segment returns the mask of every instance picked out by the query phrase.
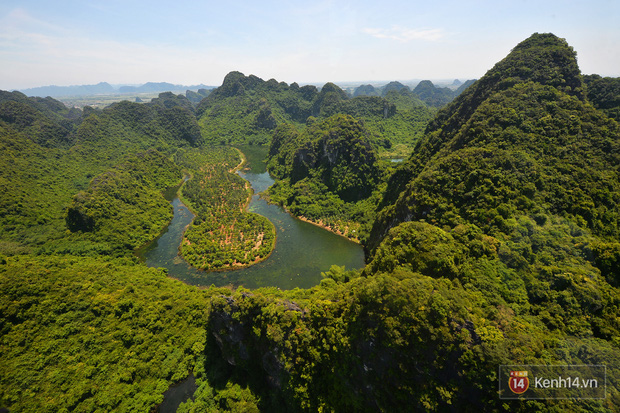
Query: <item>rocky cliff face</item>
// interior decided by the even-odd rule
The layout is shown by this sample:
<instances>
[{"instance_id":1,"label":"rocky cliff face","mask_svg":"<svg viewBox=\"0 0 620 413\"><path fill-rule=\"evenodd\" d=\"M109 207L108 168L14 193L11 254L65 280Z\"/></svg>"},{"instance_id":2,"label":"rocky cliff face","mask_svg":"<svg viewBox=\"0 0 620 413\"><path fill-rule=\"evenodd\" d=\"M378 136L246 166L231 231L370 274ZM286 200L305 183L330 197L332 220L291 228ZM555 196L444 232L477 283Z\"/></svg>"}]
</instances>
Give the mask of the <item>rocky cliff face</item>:
<instances>
[{"instance_id":1,"label":"rocky cliff face","mask_svg":"<svg viewBox=\"0 0 620 413\"><path fill-rule=\"evenodd\" d=\"M368 197L378 181L380 173L376 154L369 141L366 131L360 123L349 115L335 115L325 120L312 122L303 133L299 133L291 128L280 128L274 135L270 152L270 171L280 178L290 178L292 184L306 178L317 179L345 201L356 201Z\"/></svg>"},{"instance_id":2,"label":"rocky cliff face","mask_svg":"<svg viewBox=\"0 0 620 413\"><path fill-rule=\"evenodd\" d=\"M470 347L482 343L476 332L478 325L451 311L457 306L429 285L430 280L415 286L408 282L400 283L391 278L363 277L347 287L336 298L306 301L303 308L293 302L244 291L212 298L208 330L214 339L212 344L232 368L255 391L260 393L270 411L396 411L423 409L422 394L434 394L436 388L453 388L464 380L457 367L460 358ZM479 390L470 389L459 396L471 406L479 404ZM451 308L447 323L444 305Z\"/></svg>"},{"instance_id":3,"label":"rocky cliff face","mask_svg":"<svg viewBox=\"0 0 620 413\"><path fill-rule=\"evenodd\" d=\"M271 389L280 390L290 374L285 367L284 356L285 349L266 331L261 330L264 326L256 325L260 317L261 307L254 307L248 312L248 305L256 302L256 297L249 293L243 293L237 298L223 296L215 298L212 302L212 311L210 317L209 328L222 355L228 364L242 369L264 381ZM288 317L303 317L304 313L296 304L286 301L274 303ZM293 333L292 328L282 330L282 335L277 336L284 338Z\"/></svg>"}]
</instances>

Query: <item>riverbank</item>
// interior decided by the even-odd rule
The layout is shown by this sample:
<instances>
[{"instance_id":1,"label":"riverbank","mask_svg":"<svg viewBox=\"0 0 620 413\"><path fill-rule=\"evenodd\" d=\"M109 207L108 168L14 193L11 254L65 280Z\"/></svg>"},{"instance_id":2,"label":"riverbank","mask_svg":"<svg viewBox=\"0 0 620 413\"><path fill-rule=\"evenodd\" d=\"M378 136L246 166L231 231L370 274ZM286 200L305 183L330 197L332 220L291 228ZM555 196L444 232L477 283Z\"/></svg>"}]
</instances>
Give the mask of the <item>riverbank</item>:
<instances>
[{"instance_id":1,"label":"riverbank","mask_svg":"<svg viewBox=\"0 0 620 413\"><path fill-rule=\"evenodd\" d=\"M182 237L180 255L193 267L206 272L219 272L234 271L255 265L267 259L274 250L276 239L276 229L267 218L251 212L249 208L254 192L252 186L239 172L247 162L247 157L239 148L229 147L220 149L227 155L204 158L203 164L193 170L195 177L180 190L183 200L196 216L192 224Z\"/></svg>"},{"instance_id":2,"label":"riverbank","mask_svg":"<svg viewBox=\"0 0 620 413\"><path fill-rule=\"evenodd\" d=\"M310 219L303 216L297 216L293 214L285 208L285 210L291 214L294 217L304 222L314 225L346 239L357 244L361 245L361 241L356 237L351 237L347 235L348 231L343 232L330 226L326 225L321 221L314 221ZM352 230L353 232L357 232L357 230Z\"/></svg>"},{"instance_id":3,"label":"riverbank","mask_svg":"<svg viewBox=\"0 0 620 413\"><path fill-rule=\"evenodd\" d=\"M145 257L144 256L146 252L159 239L168 231L171 224L174 218L174 207L173 203L174 199L179 197L179 193L180 189L185 182L191 177L186 174L180 181L177 185L168 188L162 192L164 199L170 203L173 215L169 222L161 228L159 234L151 240L138 247L134 249L133 254L140 259L144 261Z\"/></svg>"},{"instance_id":4,"label":"riverbank","mask_svg":"<svg viewBox=\"0 0 620 413\"><path fill-rule=\"evenodd\" d=\"M247 213L252 213L249 209L253 196L255 195L254 190L250 182L238 173L248 162L246 155L238 148L234 147L234 148L239 154L241 159L240 163L229 171L231 173L236 174L245 180L245 187L248 192L248 197L241 211ZM274 240L271 250L267 256L258 258L253 262L246 265L237 263L233 263L230 268L222 269L225 271L232 270L230 271L238 270L250 267L266 260L273 254L277 240L277 232L275 227L272 222L267 219L267 221L271 224L271 228L273 232Z\"/></svg>"},{"instance_id":5,"label":"riverbank","mask_svg":"<svg viewBox=\"0 0 620 413\"><path fill-rule=\"evenodd\" d=\"M285 211L292 217L299 220L325 230L335 235L337 235L361 246L361 240L355 236L353 237L348 235L347 236L349 227L347 226L347 231L344 232L325 224L321 221L315 221L304 216L300 216L296 215L289 210L286 206L272 201L267 192L265 192L259 195L267 202L273 205L277 205ZM357 232L359 231L353 228L352 232Z\"/></svg>"},{"instance_id":6,"label":"riverbank","mask_svg":"<svg viewBox=\"0 0 620 413\"><path fill-rule=\"evenodd\" d=\"M240 163L235 167L229 170L229 173L236 174L238 175L238 173L247 162L247 159L244 153L240 149L233 147L239 154L241 159ZM251 202L252 197L254 194L254 192L250 182L244 179L245 183L245 187L248 192L248 196L245 204L240 211L247 211Z\"/></svg>"},{"instance_id":7,"label":"riverbank","mask_svg":"<svg viewBox=\"0 0 620 413\"><path fill-rule=\"evenodd\" d=\"M206 216L196 218L195 225L204 227L206 219L209 227L192 234L192 230L183 233L193 216L188 207L184 205L179 197L175 198L174 205L175 216L168 229L146 254L145 261L148 266L167 268L169 277L200 287L213 285L234 288L242 285L247 288L274 287L283 289L310 288L322 281L321 272L328 271L332 265L343 266L350 270L364 267L364 252L360 245L341 235L295 217L280 206L266 202L261 196L274 182L267 172L265 166L266 147L239 148L233 152L229 147L225 167L220 167L221 174L215 175L212 167L203 170L208 178L201 178L200 167L204 159L194 156L193 177L182 187L183 197L195 200L198 210L205 206L201 202L217 202L230 200L232 191L237 191L236 202L232 205L216 207L214 212L227 211L236 216L242 203L248 212L243 215L258 215L269 222L270 227L275 228L274 247L268 251L264 248L260 259L241 266L230 266L198 270L202 260L194 268L179 255L179 247L185 235L192 237L194 253L202 256L205 246L207 254L215 250L208 248L220 248L219 240L228 238L236 243L244 237L247 242L265 230L265 226L253 235L248 232L259 224L251 219L244 226L232 228L232 221L228 225L225 220ZM222 223L228 227L224 236L209 235L207 230L212 229L219 231ZM229 252L223 251L219 258L213 254L203 257L208 260L220 260L222 265ZM213 166L219 153L206 152ZM240 176L230 179L231 172Z\"/></svg>"}]
</instances>

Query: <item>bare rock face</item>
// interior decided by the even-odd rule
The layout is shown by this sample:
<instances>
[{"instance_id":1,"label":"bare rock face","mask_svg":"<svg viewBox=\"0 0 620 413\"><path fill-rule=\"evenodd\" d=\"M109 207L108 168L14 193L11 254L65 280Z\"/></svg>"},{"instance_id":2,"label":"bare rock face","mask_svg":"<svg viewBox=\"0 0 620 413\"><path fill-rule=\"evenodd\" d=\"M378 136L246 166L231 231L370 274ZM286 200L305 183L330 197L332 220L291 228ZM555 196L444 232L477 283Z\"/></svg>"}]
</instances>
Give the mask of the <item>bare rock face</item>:
<instances>
[{"instance_id":1,"label":"bare rock face","mask_svg":"<svg viewBox=\"0 0 620 413\"><path fill-rule=\"evenodd\" d=\"M219 296L212 301L212 309L210 319L210 330L224 359L231 365L245 370L254 374L258 371L264 375L263 380L275 389L280 389L288 378L289 374L285 367L282 356L282 350L276 341L272 339L262 331L258 332L253 329L257 325L252 321L259 317L260 307L251 304L248 311L248 303L240 303L233 297ZM303 311L295 304L287 301L278 303L279 310L286 312L294 311L303 315ZM248 293L241 294L241 300L253 301L255 295ZM291 333L290 331L283 331L285 336Z\"/></svg>"},{"instance_id":2,"label":"bare rock face","mask_svg":"<svg viewBox=\"0 0 620 413\"><path fill-rule=\"evenodd\" d=\"M291 182L294 183L312 175L319 176L321 181L326 185L329 190L337 194L346 201L357 201L369 196L378 178L379 172L376 155L368 139L367 132L360 123L350 116L346 115L335 115L322 122L314 124L310 127L306 141L295 150L290 174Z\"/></svg>"},{"instance_id":3,"label":"bare rock face","mask_svg":"<svg viewBox=\"0 0 620 413\"><path fill-rule=\"evenodd\" d=\"M232 316L232 312L239 310L234 301L231 297L223 297L230 308L230 312L220 311L214 312L211 319L212 333L224 357L230 365L235 366L248 361L249 355L247 348L244 343L246 338L245 327L242 323L234 320Z\"/></svg>"},{"instance_id":4,"label":"bare rock face","mask_svg":"<svg viewBox=\"0 0 620 413\"><path fill-rule=\"evenodd\" d=\"M281 388L282 384L282 374L284 371L284 365L278 356L278 348L274 348L275 351L267 351L263 356L261 360L261 364L263 369L267 374L268 383L275 388Z\"/></svg>"}]
</instances>

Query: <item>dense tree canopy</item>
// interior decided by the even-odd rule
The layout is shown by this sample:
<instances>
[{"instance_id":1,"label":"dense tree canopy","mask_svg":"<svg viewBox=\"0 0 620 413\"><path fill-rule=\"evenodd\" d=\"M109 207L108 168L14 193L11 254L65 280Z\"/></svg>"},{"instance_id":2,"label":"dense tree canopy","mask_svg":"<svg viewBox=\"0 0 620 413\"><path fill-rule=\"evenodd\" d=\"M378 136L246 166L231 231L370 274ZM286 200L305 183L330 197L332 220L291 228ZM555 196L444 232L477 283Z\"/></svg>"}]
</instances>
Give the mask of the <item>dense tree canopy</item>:
<instances>
[{"instance_id":1,"label":"dense tree canopy","mask_svg":"<svg viewBox=\"0 0 620 413\"><path fill-rule=\"evenodd\" d=\"M360 225L372 218L366 214L383 176L384 171L370 142L369 135L362 123L350 116L339 114L322 121L311 119L308 126L300 133L293 125L284 124L278 127L273 135L268 163L269 170L279 181L268 191L272 200L285 206L297 215L306 217L354 238L359 238Z\"/></svg>"},{"instance_id":2,"label":"dense tree canopy","mask_svg":"<svg viewBox=\"0 0 620 413\"><path fill-rule=\"evenodd\" d=\"M619 308L616 265L618 261L618 175L620 131L618 124L587 103L573 51L564 40L549 34L534 34L437 115L409 160L396 170L387 184L369 242L370 262L360 275L332 267L319 287L309 291L286 294L240 292L214 300L209 329L218 332L211 345L238 370L254 376L249 386L267 397L268 408L285 410L390 411L413 409L442 411L454 409L489 411L554 411L558 410L612 411L619 403L619 393L612 389L604 401L575 402L571 401L502 403L496 394L498 364L607 364L609 386L618 381ZM285 126L274 135L272 154L276 173L293 170L294 154L287 145L298 148L305 159L314 161L312 146L304 133Z\"/></svg>"},{"instance_id":3,"label":"dense tree canopy","mask_svg":"<svg viewBox=\"0 0 620 413\"><path fill-rule=\"evenodd\" d=\"M243 144L247 143L268 144L275 128L284 123L291 123L302 129L310 117L322 119L337 114L347 114L364 121L371 133L371 140L375 146L389 148L395 143L411 147L434 112L429 107L412 94L401 96L400 100L405 103L406 107L398 108L391 99L361 95L352 99L339 87L332 83L326 83L319 91L315 86L307 85L300 88L296 83L289 85L273 80L265 81L253 75L246 76L239 72L231 72L225 78L223 84L199 104L196 111L205 141L223 144ZM404 146L401 151L410 152Z\"/></svg>"},{"instance_id":4,"label":"dense tree canopy","mask_svg":"<svg viewBox=\"0 0 620 413\"><path fill-rule=\"evenodd\" d=\"M17 92L0 92L0 341L0 407L14 411L153 411L169 385L194 374L198 390L177 411L339 411L616 411L620 405L620 170L620 127L617 122L617 79L580 75L573 49L553 34L534 34L441 110L424 129L434 111L404 86L393 82L383 92L366 87L353 99L331 82L320 89L231 72L213 92L183 96L165 92L148 104L121 102L104 109L70 109L50 98L29 98ZM293 212L362 242L368 251L366 268L355 271L333 265L317 286L307 289L194 288L166 276L166 269L147 268L132 254L136 247L156 237L172 215L162 192L184 181L179 194L196 215L183 240L180 253L195 266L210 270L249 264L267 256L274 244L273 227L265 218L244 212L250 189L234 171L240 161L238 150L213 143L270 143L268 166L277 181L267 195ZM601 364L607 366L605 400L500 400L497 392L499 364ZM395 167L379 157L412 152L409 159ZM431 100L438 92L423 82Z\"/></svg>"},{"instance_id":5,"label":"dense tree canopy","mask_svg":"<svg viewBox=\"0 0 620 413\"><path fill-rule=\"evenodd\" d=\"M620 120L620 78L602 77L598 75L589 75L583 77L584 82L587 87L587 96L589 100L596 108L601 110L609 116L617 121Z\"/></svg>"}]
</instances>

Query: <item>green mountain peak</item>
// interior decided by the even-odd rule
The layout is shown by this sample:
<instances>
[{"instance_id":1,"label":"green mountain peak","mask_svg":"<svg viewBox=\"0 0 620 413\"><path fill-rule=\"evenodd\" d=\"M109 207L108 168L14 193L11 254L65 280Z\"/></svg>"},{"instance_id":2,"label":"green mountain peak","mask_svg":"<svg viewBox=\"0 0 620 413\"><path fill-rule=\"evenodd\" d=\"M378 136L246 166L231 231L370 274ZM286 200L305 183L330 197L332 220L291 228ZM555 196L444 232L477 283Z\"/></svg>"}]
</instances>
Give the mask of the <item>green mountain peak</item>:
<instances>
[{"instance_id":1,"label":"green mountain peak","mask_svg":"<svg viewBox=\"0 0 620 413\"><path fill-rule=\"evenodd\" d=\"M516 46L510 54L438 114L430 124L411 157L391 178L382 205L383 209L371 236L371 250L390 228L404 221L425 219L442 225L453 226L464 221L473 222L493 235L497 231L510 232L509 228L493 228L493 217L481 212L492 210L502 205L511 205L514 214L533 214L537 211L569 218L583 227L602 235L617 235L618 204L597 192L595 182L606 182L614 194L620 191L617 175L619 125L594 108L583 97L582 81L573 49L562 39L550 34L535 34Z\"/></svg>"}]
</instances>

